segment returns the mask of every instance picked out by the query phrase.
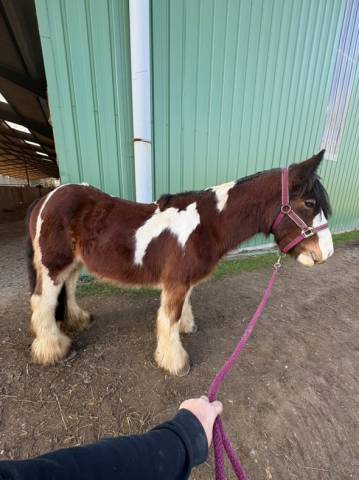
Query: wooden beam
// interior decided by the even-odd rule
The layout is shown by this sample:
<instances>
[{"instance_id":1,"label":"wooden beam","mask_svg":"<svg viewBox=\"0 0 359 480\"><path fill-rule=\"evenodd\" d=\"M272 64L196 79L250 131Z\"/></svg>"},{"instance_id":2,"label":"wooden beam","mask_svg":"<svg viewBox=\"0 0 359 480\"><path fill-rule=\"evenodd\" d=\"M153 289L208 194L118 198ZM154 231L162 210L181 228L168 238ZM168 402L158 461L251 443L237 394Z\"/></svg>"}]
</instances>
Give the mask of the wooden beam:
<instances>
[{"instance_id":1,"label":"wooden beam","mask_svg":"<svg viewBox=\"0 0 359 480\"><path fill-rule=\"evenodd\" d=\"M47 99L46 82L34 79L29 76L15 71L0 63L0 77L42 98Z\"/></svg>"},{"instance_id":2,"label":"wooden beam","mask_svg":"<svg viewBox=\"0 0 359 480\"><path fill-rule=\"evenodd\" d=\"M54 148L54 145L53 138L50 139L46 139L46 141L41 140L41 141L37 140L32 134L16 131L7 126L6 126L0 121L0 137L3 136L9 141L11 141L11 138L16 138L20 140L26 140L33 141L39 143L43 146L49 147L50 148Z\"/></svg>"},{"instance_id":3,"label":"wooden beam","mask_svg":"<svg viewBox=\"0 0 359 480\"><path fill-rule=\"evenodd\" d=\"M51 127L32 120L24 117L12 111L7 104L0 103L0 119L17 123L22 125L28 128L29 130L33 130L46 137L52 139L53 135Z\"/></svg>"},{"instance_id":4,"label":"wooden beam","mask_svg":"<svg viewBox=\"0 0 359 480\"><path fill-rule=\"evenodd\" d=\"M25 143L20 140L20 143L15 142L11 142L5 141L0 138L0 148L3 146L12 148L16 148L22 151L25 151L32 154L38 151L44 150L44 153L48 153L49 157L52 159L56 159L56 154L53 148L50 147L46 145L45 149L40 143L39 147L31 145ZM0 136L1 138L1 134L0 132Z\"/></svg>"},{"instance_id":5,"label":"wooden beam","mask_svg":"<svg viewBox=\"0 0 359 480\"><path fill-rule=\"evenodd\" d=\"M28 154L24 152L19 152L15 150L7 148L4 148L0 146L0 155L11 155L18 159L21 161L25 158L30 159L36 163L43 165L56 165L56 163L53 159L45 160L39 156L35 155Z\"/></svg>"},{"instance_id":6,"label":"wooden beam","mask_svg":"<svg viewBox=\"0 0 359 480\"><path fill-rule=\"evenodd\" d=\"M43 172L44 176L57 178L56 172L50 169L41 168L28 165L28 170L29 174L31 174L35 172ZM0 172L8 171L12 171L18 169L23 170L25 166L18 164L9 164L11 165L6 165L0 166Z\"/></svg>"},{"instance_id":7,"label":"wooden beam","mask_svg":"<svg viewBox=\"0 0 359 480\"><path fill-rule=\"evenodd\" d=\"M12 144L4 143L0 141L0 150L12 152L12 153L17 154L21 156L26 155L31 156L32 158L45 161L48 160L52 162L56 163L56 158L50 155L49 153L47 157L42 157L36 153L37 150L16 145L17 144Z\"/></svg>"},{"instance_id":8,"label":"wooden beam","mask_svg":"<svg viewBox=\"0 0 359 480\"><path fill-rule=\"evenodd\" d=\"M6 167L8 168L0 167L0 174L7 175L11 176L14 172L21 172L25 173L25 171L24 166L19 166L17 167L14 166L10 167ZM34 175L39 175L43 178L48 177L54 177L54 176L51 171L48 171L40 169L28 169L29 178L30 177ZM23 175L23 178L25 178L25 175Z\"/></svg>"},{"instance_id":9,"label":"wooden beam","mask_svg":"<svg viewBox=\"0 0 359 480\"><path fill-rule=\"evenodd\" d=\"M54 172L58 172L57 168L54 164L50 163L39 162L29 157L28 158L24 157L28 161L28 165L30 166L34 166L34 168L43 168L54 171ZM1 158L2 154L0 154L0 165L20 165L23 163L23 159L17 158L19 157L9 158Z\"/></svg>"}]
</instances>

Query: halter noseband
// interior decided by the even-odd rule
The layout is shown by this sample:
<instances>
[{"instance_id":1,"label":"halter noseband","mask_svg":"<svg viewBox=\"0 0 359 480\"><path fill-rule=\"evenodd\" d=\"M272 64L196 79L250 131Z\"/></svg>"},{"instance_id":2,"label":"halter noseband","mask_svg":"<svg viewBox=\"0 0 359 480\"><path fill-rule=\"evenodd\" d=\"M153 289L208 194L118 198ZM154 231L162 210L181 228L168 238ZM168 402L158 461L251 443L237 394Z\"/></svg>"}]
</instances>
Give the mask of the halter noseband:
<instances>
[{"instance_id":1,"label":"halter noseband","mask_svg":"<svg viewBox=\"0 0 359 480\"><path fill-rule=\"evenodd\" d=\"M289 179L288 168L284 168L281 172L282 198L281 203L281 207L280 211L275 220L272 227L273 233L286 215L301 229L301 234L287 244L284 248L281 249L283 253L287 253L289 251L305 239L311 237L317 233L317 232L328 228L328 223L315 227L311 227L306 224L293 210L290 204L289 195Z\"/></svg>"}]
</instances>

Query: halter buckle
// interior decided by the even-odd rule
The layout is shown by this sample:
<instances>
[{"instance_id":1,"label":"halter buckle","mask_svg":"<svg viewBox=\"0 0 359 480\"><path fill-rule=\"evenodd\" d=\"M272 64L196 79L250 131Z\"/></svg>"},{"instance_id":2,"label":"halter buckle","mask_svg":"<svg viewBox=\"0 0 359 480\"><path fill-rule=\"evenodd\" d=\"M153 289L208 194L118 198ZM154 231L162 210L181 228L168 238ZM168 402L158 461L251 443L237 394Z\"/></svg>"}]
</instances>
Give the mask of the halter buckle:
<instances>
[{"instance_id":1,"label":"halter buckle","mask_svg":"<svg viewBox=\"0 0 359 480\"><path fill-rule=\"evenodd\" d=\"M287 215L288 214L292 211L292 208L290 204L285 204L281 206L281 211L282 213Z\"/></svg>"},{"instance_id":2,"label":"halter buckle","mask_svg":"<svg viewBox=\"0 0 359 480\"><path fill-rule=\"evenodd\" d=\"M313 227L309 227L305 230L303 229L301 233L302 235L305 239L310 237L314 235Z\"/></svg>"}]
</instances>

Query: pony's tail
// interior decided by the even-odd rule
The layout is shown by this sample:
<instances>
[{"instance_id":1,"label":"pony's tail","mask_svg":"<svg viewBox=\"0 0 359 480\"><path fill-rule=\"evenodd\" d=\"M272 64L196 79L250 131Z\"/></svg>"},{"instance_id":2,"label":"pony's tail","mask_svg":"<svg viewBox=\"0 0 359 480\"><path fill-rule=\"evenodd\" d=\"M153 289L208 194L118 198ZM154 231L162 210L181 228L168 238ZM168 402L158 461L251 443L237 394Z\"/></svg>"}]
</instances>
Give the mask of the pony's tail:
<instances>
[{"instance_id":1,"label":"pony's tail","mask_svg":"<svg viewBox=\"0 0 359 480\"><path fill-rule=\"evenodd\" d=\"M36 199L28 208L26 214L25 220L26 232L26 257L30 290L31 294L33 294L35 290L36 284L36 271L34 265L34 250L32 240L30 234L29 223L31 214L39 199ZM57 321L65 320L66 312L67 296L66 287L65 284L62 288L58 297L58 301L55 313L55 317Z\"/></svg>"},{"instance_id":2,"label":"pony's tail","mask_svg":"<svg viewBox=\"0 0 359 480\"><path fill-rule=\"evenodd\" d=\"M34 252L32 240L30 234L29 223L31 214L39 199L36 199L28 208L26 214L25 220L26 236L26 242L25 246L26 252L26 258L28 274L30 289L31 294L33 294L35 290L36 284L36 271L34 265Z\"/></svg>"}]
</instances>

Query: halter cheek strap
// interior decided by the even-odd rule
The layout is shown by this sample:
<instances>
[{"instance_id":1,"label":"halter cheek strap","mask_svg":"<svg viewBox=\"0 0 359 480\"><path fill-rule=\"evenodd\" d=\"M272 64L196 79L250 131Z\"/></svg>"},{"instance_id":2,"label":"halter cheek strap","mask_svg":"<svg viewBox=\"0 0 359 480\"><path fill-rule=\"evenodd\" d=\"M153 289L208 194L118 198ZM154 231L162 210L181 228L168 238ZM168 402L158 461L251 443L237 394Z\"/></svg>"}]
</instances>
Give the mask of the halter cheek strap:
<instances>
[{"instance_id":1,"label":"halter cheek strap","mask_svg":"<svg viewBox=\"0 0 359 480\"><path fill-rule=\"evenodd\" d=\"M311 237L320 231L328 228L328 223L324 224L317 227L311 227L306 224L293 210L290 204L289 195L289 175L288 168L283 168L281 174L282 195L281 206L280 211L275 220L272 227L272 232L274 232L282 221L286 215L301 229L301 233L283 248L282 247L282 252L285 253L289 252L294 247L305 239Z\"/></svg>"}]
</instances>

